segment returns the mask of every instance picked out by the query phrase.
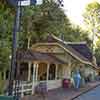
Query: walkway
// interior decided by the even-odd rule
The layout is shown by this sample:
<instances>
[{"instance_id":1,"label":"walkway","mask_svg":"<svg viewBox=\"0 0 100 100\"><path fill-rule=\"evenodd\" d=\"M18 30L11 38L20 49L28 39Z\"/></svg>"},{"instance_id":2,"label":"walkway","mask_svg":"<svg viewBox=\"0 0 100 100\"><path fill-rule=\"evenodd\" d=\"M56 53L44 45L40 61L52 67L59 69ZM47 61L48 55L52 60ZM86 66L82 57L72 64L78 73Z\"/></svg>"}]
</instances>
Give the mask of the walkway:
<instances>
[{"instance_id":1,"label":"walkway","mask_svg":"<svg viewBox=\"0 0 100 100\"><path fill-rule=\"evenodd\" d=\"M46 95L46 99L44 99L40 96L27 96L22 99L23 100L74 100L74 98L82 94L82 93L86 93L85 92L90 90L91 89L95 88L96 86L100 85L100 82L91 82L93 83L88 83L85 87L78 89L80 90L71 89L73 88L67 89L65 89L61 88L49 91L47 97Z\"/></svg>"},{"instance_id":2,"label":"walkway","mask_svg":"<svg viewBox=\"0 0 100 100\"><path fill-rule=\"evenodd\" d=\"M100 100L100 86L97 87L90 91L82 95L75 99L73 100Z\"/></svg>"}]
</instances>

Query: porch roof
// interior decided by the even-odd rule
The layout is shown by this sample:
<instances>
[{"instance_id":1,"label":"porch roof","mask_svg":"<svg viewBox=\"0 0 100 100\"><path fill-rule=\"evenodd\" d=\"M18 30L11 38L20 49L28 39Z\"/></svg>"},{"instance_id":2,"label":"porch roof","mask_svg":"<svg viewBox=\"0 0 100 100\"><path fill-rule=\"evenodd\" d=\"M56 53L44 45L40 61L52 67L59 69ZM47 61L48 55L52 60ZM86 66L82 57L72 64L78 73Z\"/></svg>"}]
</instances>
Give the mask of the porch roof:
<instances>
[{"instance_id":1,"label":"porch roof","mask_svg":"<svg viewBox=\"0 0 100 100\"><path fill-rule=\"evenodd\" d=\"M16 57L17 61L22 61L20 62L24 61L28 62L29 61L38 61L36 62L40 61L52 63L59 64L63 64L67 63L63 61L58 58L52 54L50 53L43 53L30 50L18 50L17 53Z\"/></svg>"}]
</instances>

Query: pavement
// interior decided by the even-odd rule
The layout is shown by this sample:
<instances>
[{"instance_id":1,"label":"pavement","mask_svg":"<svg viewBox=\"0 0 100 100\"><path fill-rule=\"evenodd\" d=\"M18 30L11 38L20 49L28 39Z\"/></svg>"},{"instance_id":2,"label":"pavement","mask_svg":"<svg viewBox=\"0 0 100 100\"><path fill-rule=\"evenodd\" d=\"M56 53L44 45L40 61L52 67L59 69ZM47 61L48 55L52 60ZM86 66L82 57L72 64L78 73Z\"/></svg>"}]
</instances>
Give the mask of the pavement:
<instances>
[{"instance_id":1,"label":"pavement","mask_svg":"<svg viewBox=\"0 0 100 100\"><path fill-rule=\"evenodd\" d=\"M81 95L74 99L75 100L100 100L100 85L90 91L87 92Z\"/></svg>"},{"instance_id":2,"label":"pavement","mask_svg":"<svg viewBox=\"0 0 100 100\"><path fill-rule=\"evenodd\" d=\"M63 89L65 88L60 88L48 91L48 93L44 99L44 97L40 95L26 96L23 98L21 99L24 100L73 100L83 94L89 91L90 91L100 85L100 81L96 81L94 82L88 83L83 87L77 90L73 88L69 88Z\"/></svg>"}]
</instances>

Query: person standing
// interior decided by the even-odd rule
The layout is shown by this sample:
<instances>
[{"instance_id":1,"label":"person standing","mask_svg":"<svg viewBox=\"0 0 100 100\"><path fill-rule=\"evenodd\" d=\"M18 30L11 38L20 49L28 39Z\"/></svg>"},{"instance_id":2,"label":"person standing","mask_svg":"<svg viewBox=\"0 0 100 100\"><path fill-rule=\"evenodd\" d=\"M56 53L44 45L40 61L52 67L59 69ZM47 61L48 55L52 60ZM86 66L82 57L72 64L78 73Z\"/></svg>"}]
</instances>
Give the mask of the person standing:
<instances>
[{"instance_id":1,"label":"person standing","mask_svg":"<svg viewBox=\"0 0 100 100\"><path fill-rule=\"evenodd\" d=\"M79 71L76 71L76 72L73 77L74 79L74 85L77 90L80 86L81 80L81 76Z\"/></svg>"}]
</instances>

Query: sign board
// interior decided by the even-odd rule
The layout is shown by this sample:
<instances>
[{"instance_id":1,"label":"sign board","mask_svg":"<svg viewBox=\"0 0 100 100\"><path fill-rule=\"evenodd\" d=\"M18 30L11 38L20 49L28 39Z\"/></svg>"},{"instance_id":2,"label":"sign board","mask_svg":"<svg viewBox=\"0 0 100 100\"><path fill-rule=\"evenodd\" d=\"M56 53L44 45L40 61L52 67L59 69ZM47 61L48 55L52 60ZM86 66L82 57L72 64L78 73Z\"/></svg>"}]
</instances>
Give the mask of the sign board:
<instances>
[{"instance_id":1,"label":"sign board","mask_svg":"<svg viewBox=\"0 0 100 100\"><path fill-rule=\"evenodd\" d=\"M20 0L22 1L18 1L18 6L27 6L31 5L31 0L22 0L24 1ZM35 5L35 2L34 3Z\"/></svg>"},{"instance_id":2,"label":"sign board","mask_svg":"<svg viewBox=\"0 0 100 100\"><path fill-rule=\"evenodd\" d=\"M8 0L9 3L14 6L24 6L37 5L41 5L43 2L43 0Z\"/></svg>"},{"instance_id":3,"label":"sign board","mask_svg":"<svg viewBox=\"0 0 100 100\"><path fill-rule=\"evenodd\" d=\"M36 0L36 5L41 5L43 2L43 0Z\"/></svg>"}]
</instances>

